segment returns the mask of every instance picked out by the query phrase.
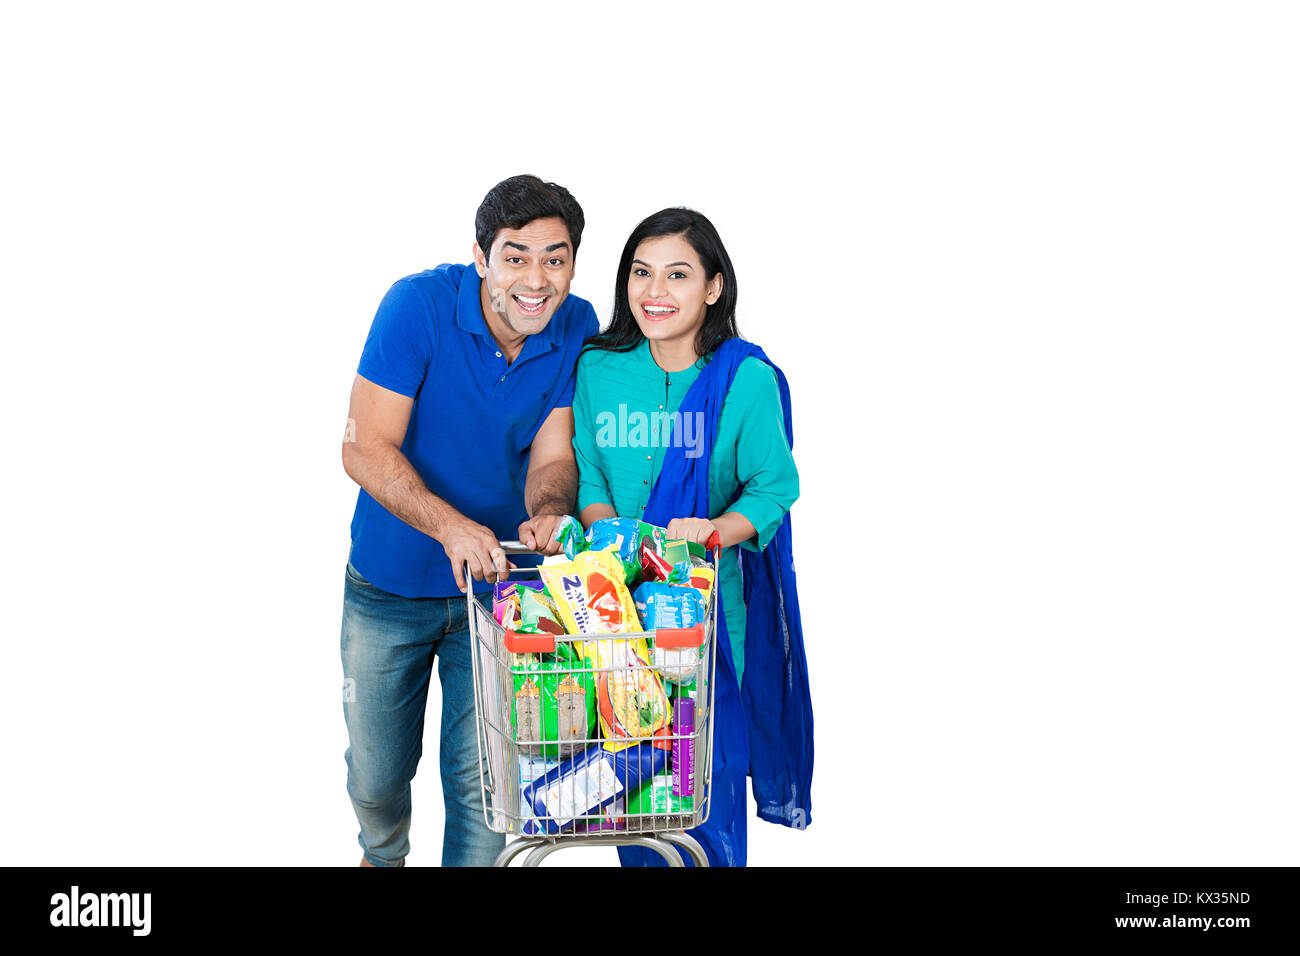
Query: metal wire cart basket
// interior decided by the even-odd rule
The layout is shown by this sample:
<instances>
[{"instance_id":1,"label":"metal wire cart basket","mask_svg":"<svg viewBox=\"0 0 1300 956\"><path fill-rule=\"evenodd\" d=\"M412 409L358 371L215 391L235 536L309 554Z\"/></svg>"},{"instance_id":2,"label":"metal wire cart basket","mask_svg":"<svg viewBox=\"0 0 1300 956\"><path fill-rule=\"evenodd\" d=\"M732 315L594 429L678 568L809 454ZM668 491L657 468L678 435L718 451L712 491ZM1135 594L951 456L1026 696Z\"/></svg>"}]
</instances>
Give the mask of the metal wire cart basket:
<instances>
[{"instance_id":1,"label":"metal wire cart basket","mask_svg":"<svg viewBox=\"0 0 1300 956\"><path fill-rule=\"evenodd\" d=\"M672 866L684 865L675 847L682 848L697 866L708 866L704 850L685 831L706 821L710 807L717 587L709 587L704 622L691 627L619 633L581 634L517 633L499 623L471 589L467 595L474 673L476 718L485 820L492 831L514 835L495 863L506 867L521 851L530 850L524 866L536 866L550 853L565 846L634 845L657 851ZM709 542L707 559L716 574L720 551L716 537ZM535 567L510 570L511 582L540 574ZM517 542L502 542L508 554L530 553Z\"/></svg>"}]
</instances>

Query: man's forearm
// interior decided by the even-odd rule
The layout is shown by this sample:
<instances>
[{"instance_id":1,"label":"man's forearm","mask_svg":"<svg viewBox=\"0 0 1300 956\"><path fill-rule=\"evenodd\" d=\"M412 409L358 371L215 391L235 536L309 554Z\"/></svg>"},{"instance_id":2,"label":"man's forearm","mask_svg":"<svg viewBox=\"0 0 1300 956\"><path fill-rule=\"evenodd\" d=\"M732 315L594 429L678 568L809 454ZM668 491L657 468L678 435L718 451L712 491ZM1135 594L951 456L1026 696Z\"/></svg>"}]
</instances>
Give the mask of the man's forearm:
<instances>
[{"instance_id":1,"label":"man's forearm","mask_svg":"<svg viewBox=\"0 0 1300 956\"><path fill-rule=\"evenodd\" d=\"M526 481L525 504L530 517L546 514L553 515L563 515L572 513L576 503L578 477L576 463L571 459L551 462L536 469L530 468Z\"/></svg>"},{"instance_id":2,"label":"man's forearm","mask_svg":"<svg viewBox=\"0 0 1300 956\"><path fill-rule=\"evenodd\" d=\"M392 514L417 530L438 540L450 517L460 514L452 506L429 490L422 478L399 449L391 445L374 445L362 448L345 449L344 461L347 472L367 493Z\"/></svg>"}]
</instances>

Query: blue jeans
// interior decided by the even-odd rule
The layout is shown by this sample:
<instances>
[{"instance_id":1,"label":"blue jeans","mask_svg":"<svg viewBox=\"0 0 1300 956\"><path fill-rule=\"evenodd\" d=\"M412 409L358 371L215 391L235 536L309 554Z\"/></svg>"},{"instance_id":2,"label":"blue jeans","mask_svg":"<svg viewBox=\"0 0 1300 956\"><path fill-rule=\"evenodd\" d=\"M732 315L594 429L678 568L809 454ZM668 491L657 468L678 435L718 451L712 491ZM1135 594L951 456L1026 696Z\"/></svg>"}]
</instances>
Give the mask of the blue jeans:
<instances>
[{"instance_id":1,"label":"blue jeans","mask_svg":"<svg viewBox=\"0 0 1300 956\"><path fill-rule=\"evenodd\" d=\"M347 788L361 829L358 838L366 860L376 866L400 866L408 853L411 815L411 783L421 756L426 705L433 663L437 658L442 697L440 764L446 812L442 866L491 865L505 844L505 836L489 830L484 820L466 598L406 598L379 589L364 579L349 562L346 568L341 643L344 678L344 713L349 735Z\"/></svg>"}]
</instances>

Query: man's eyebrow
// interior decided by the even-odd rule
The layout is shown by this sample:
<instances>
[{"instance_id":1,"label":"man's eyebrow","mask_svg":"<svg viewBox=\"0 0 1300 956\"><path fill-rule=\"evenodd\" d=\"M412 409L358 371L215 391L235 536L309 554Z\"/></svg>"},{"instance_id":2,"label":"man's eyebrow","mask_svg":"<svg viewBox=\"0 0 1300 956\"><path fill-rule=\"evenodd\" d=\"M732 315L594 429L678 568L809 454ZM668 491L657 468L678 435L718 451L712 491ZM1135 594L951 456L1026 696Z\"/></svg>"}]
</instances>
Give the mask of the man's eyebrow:
<instances>
[{"instance_id":1,"label":"man's eyebrow","mask_svg":"<svg viewBox=\"0 0 1300 956\"><path fill-rule=\"evenodd\" d=\"M517 249L523 252L531 252L530 247L514 241L507 240L503 242L503 248L510 247ZM544 251L549 253L562 248L568 249L570 244L566 241L562 241L545 247Z\"/></svg>"}]
</instances>

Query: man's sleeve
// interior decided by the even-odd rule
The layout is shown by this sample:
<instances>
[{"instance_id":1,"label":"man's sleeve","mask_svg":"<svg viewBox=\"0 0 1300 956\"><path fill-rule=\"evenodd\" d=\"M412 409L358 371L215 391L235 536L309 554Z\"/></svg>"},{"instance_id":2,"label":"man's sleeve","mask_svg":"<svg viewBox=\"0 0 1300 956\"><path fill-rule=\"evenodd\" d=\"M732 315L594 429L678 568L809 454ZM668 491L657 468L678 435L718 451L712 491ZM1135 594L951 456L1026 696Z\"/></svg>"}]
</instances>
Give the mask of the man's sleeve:
<instances>
[{"instance_id":1,"label":"man's sleeve","mask_svg":"<svg viewBox=\"0 0 1300 956\"><path fill-rule=\"evenodd\" d=\"M365 344L357 372L371 382L409 397L414 397L425 380L434 350L435 326L432 303L428 296L421 294L407 279L401 279L392 286L380 304Z\"/></svg>"},{"instance_id":2,"label":"man's sleeve","mask_svg":"<svg viewBox=\"0 0 1300 956\"><path fill-rule=\"evenodd\" d=\"M556 407L568 407L573 406L576 376L576 361L573 367L556 403ZM584 331L582 338L583 343L599 331L599 323L593 307L588 303L586 310L586 314L579 323Z\"/></svg>"}]
</instances>

